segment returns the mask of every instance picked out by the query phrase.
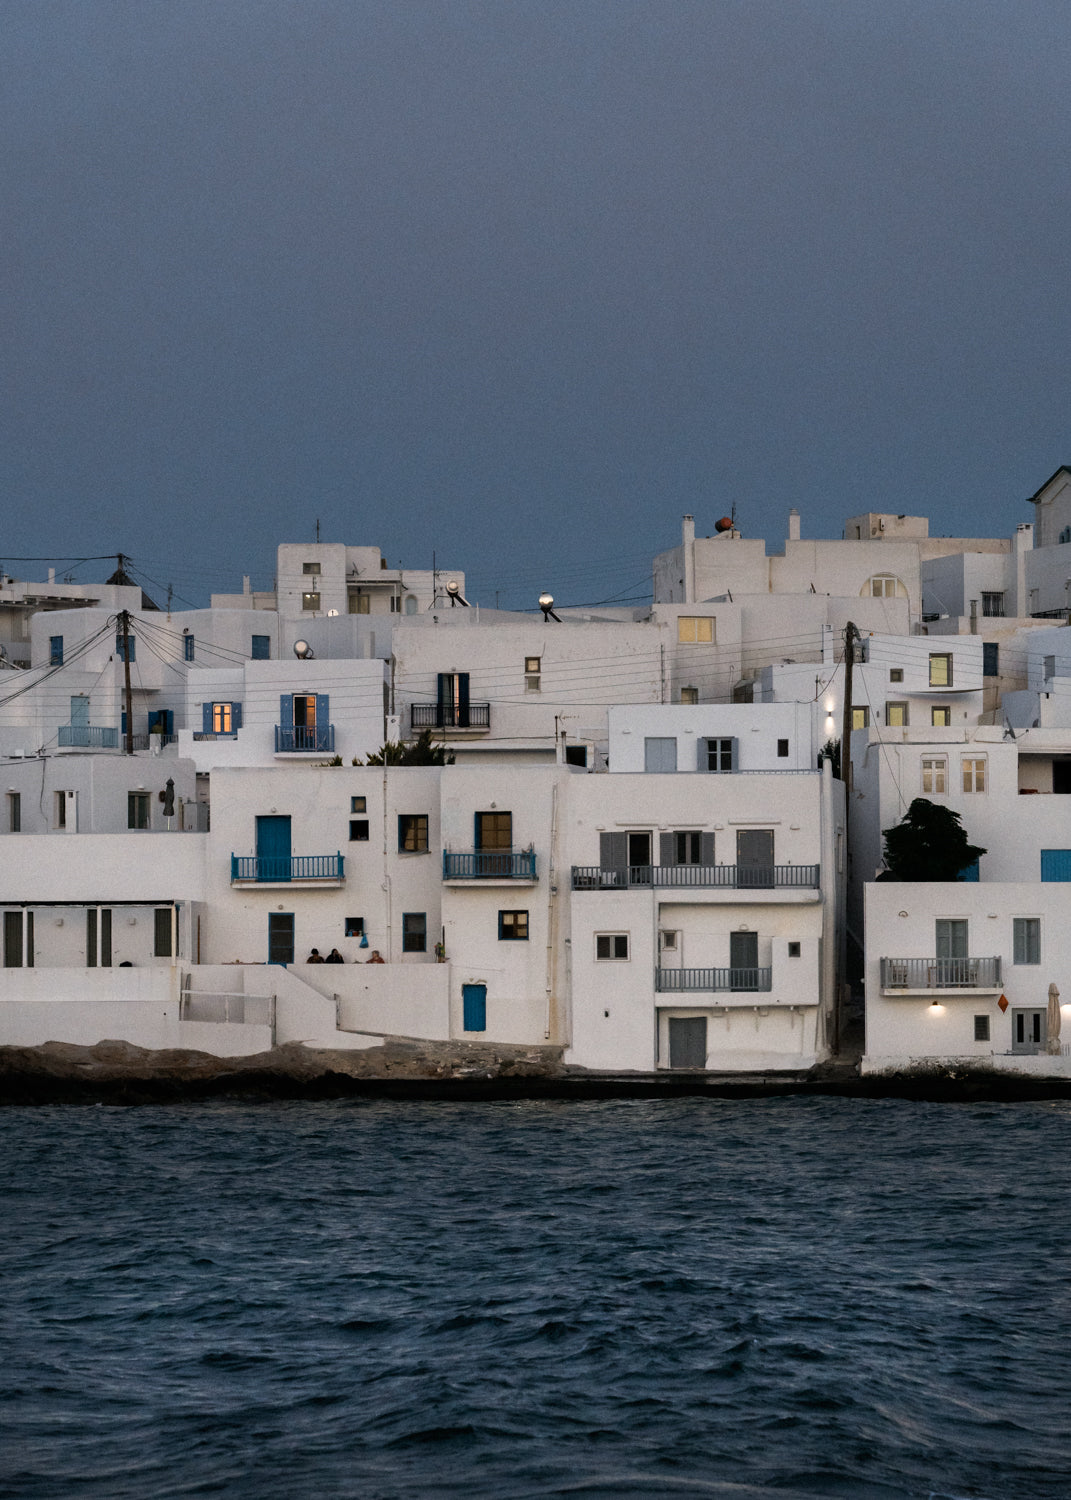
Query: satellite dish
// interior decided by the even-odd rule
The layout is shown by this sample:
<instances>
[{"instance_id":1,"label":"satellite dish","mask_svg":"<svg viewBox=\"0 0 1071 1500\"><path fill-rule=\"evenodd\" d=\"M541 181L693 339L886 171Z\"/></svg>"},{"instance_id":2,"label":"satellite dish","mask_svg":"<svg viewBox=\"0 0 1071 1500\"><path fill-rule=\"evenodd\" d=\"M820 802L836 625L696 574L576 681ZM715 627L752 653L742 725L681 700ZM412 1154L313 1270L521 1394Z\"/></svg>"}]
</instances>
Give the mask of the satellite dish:
<instances>
[{"instance_id":1,"label":"satellite dish","mask_svg":"<svg viewBox=\"0 0 1071 1500\"><path fill-rule=\"evenodd\" d=\"M300 659L307 660L314 658L314 653L308 642L304 640L297 640L294 644L293 648L295 656Z\"/></svg>"},{"instance_id":2,"label":"satellite dish","mask_svg":"<svg viewBox=\"0 0 1071 1500\"><path fill-rule=\"evenodd\" d=\"M327 611L327 617L335 617L339 615L339 610L336 608L332 608Z\"/></svg>"}]
</instances>

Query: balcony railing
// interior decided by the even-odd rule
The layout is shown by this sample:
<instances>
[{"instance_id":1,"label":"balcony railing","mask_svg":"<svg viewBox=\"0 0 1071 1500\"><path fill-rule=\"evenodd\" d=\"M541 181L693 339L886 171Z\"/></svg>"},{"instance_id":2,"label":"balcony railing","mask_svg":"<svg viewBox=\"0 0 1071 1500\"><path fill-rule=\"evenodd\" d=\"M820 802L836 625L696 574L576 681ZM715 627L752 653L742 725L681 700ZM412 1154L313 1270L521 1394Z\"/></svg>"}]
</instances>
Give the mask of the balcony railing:
<instances>
[{"instance_id":1,"label":"balcony railing","mask_svg":"<svg viewBox=\"0 0 1071 1500\"><path fill-rule=\"evenodd\" d=\"M744 890L800 888L815 889L819 886L820 866L803 864L799 865L754 866L720 865L633 866L612 868L593 866L572 866L572 888L576 890L599 889L621 889L641 887L672 888L715 888Z\"/></svg>"},{"instance_id":2,"label":"balcony railing","mask_svg":"<svg viewBox=\"0 0 1071 1500\"><path fill-rule=\"evenodd\" d=\"M508 879L536 881L536 856L534 850L520 851L478 851L458 853L443 852L443 878L450 880Z\"/></svg>"},{"instance_id":3,"label":"balcony railing","mask_svg":"<svg viewBox=\"0 0 1071 1500\"><path fill-rule=\"evenodd\" d=\"M411 727L414 732L429 729L490 729L490 703L470 703L465 709L451 704L443 705L437 703L425 704L412 703L411 708Z\"/></svg>"},{"instance_id":4,"label":"balcony railing","mask_svg":"<svg viewBox=\"0 0 1071 1500\"><path fill-rule=\"evenodd\" d=\"M335 745L335 731L333 725L304 727L300 726L277 726L275 728L275 749L276 753L333 752Z\"/></svg>"},{"instance_id":5,"label":"balcony railing","mask_svg":"<svg viewBox=\"0 0 1071 1500\"><path fill-rule=\"evenodd\" d=\"M58 746L62 748L86 748L117 749L119 744L119 729L79 724L69 724L58 727Z\"/></svg>"},{"instance_id":6,"label":"balcony railing","mask_svg":"<svg viewBox=\"0 0 1071 1500\"><path fill-rule=\"evenodd\" d=\"M132 735L132 747L135 751L152 749L156 745L163 746L177 743L177 734L156 733L150 732L149 733ZM122 740L125 746L125 735Z\"/></svg>"},{"instance_id":7,"label":"balcony railing","mask_svg":"<svg viewBox=\"0 0 1071 1500\"><path fill-rule=\"evenodd\" d=\"M881 958L881 986L883 990L998 989L1002 984L1000 956L990 957L937 958Z\"/></svg>"},{"instance_id":8,"label":"balcony railing","mask_svg":"<svg viewBox=\"0 0 1071 1500\"><path fill-rule=\"evenodd\" d=\"M659 993L704 992L769 992L772 988L772 968L660 968L655 970L655 990Z\"/></svg>"},{"instance_id":9,"label":"balcony railing","mask_svg":"<svg viewBox=\"0 0 1071 1500\"><path fill-rule=\"evenodd\" d=\"M316 856L231 856L231 882L284 883L311 880L342 882L344 875L344 857L340 853Z\"/></svg>"}]
</instances>

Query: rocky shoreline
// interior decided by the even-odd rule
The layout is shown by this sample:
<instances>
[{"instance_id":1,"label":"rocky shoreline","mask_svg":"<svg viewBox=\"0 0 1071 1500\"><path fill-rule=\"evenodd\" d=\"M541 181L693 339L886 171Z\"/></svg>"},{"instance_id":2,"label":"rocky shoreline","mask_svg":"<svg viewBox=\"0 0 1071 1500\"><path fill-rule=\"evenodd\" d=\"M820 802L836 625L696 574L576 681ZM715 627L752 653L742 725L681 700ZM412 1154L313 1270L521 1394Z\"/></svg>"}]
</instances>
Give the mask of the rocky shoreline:
<instances>
[{"instance_id":1,"label":"rocky shoreline","mask_svg":"<svg viewBox=\"0 0 1071 1500\"><path fill-rule=\"evenodd\" d=\"M96 1104L130 1106L232 1099L248 1102L356 1097L408 1099L481 1100L713 1097L730 1099L806 1095L868 1099L891 1098L938 1102L1007 1102L1071 1098L1071 1081L979 1069L924 1068L905 1073L861 1076L853 1062L834 1063L800 1074L594 1073L564 1065L561 1048L496 1045L462 1042L421 1043L396 1039L366 1050L343 1052L311 1049L294 1042L251 1057L227 1058L187 1050L149 1051L123 1042L106 1041L90 1047L55 1042L32 1048L0 1047L0 1105Z\"/></svg>"}]
</instances>

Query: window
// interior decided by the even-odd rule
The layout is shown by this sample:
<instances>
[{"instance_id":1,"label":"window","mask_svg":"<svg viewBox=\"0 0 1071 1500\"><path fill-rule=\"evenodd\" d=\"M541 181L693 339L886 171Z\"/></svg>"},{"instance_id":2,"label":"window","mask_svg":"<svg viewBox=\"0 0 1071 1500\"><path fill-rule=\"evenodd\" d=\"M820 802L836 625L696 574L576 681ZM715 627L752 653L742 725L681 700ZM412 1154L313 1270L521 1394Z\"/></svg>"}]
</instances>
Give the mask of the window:
<instances>
[{"instance_id":1,"label":"window","mask_svg":"<svg viewBox=\"0 0 1071 1500\"><path fill-rule=\"evenodd\" d=\"M908 706L907 702L887 702L885 706L885 718L887 727L908 727L909 719Z\"/></svg>"},{"instance_id":2,"label":"window","mask_svg":"<svg viewBox=\"0 0 1071 1500\"><path fill-rule=\"evenodd\" d=\"M678 831L673 835L675 859L676 865L699 865L703 862L702 857L702 843L701 834L697 831Z\"/></svg>"},{"instance_id":3,"label":"window","mask_svg":"<svg viewBox=\"0 0 1071 1500\"><path fill-rule=\"evenodd\" d=\"M1003 617L1005 613L1003 592L992 592L982 591L982 615L990 617Z\"/></svg>"},{"instance_id":4,"label":"window","mask_svg":"<svg viewBox=\"0 0 1071 1500\"><path fill-rule=\"evenodd\" d=\"M500 850L507 851L512 849L512 812L478 812L475 816L475 826L476 846L477 850Z\"/></svg>"},{"instance_id":5,"label":"window","mask_svg":"<svg viewBox=\"0 0 1071 1500\"><path fill-rule=\"evenodd\" d=\"M8 816L9 832L16 833L21 832L21 794L17 792L9 792L7 796L8 804Z\"/></svg>"},{"instance_id":6,"label":"window","mask_svg":"<svg viewBox=\"0 0 1071 1500\"><path fill-rule=\"evenodd\" d=\"M999 676L999 643L984 642L983 647L983 676Z\"/></svg>"},{"instance_id":7,"label":"window","mask_svg":"<svg viewBox=\"0 0 1071 1500\"><path fill-rule=\"evenodd\" d=\"M716 738L700 740L700 768L712 773L721 774L732 773L736 768L736 738Z\"/></svg>"},{"instance_id":8,"label":"window","mask_svg":"<svg viewBox=\"0 0 1071 1500\"><path fill-rule=\"evenodd\" d=\"M931 723L933 727L950 727L951 723L951 710L949 706L945 705L931 707Z\"/></svg>"},{"instance_id":9,"label":"window","mask_svg":"<svg viewBox=\"0 0 1071 1500\"><path fill-rule=\"evenodd\" d=\"M403 814L398 817L398 849L403 852L428 852L428 815Z\"/></svg>"},{"instance_id":10,"label":"window","mask_svg":"<svg viewBox=\"0 0 1071 1500\"><path fill-rule=\"evenodd\" d=\"M627 933L604 933L596 935L596 960L601 961L621 961L628 960L629 954L629 938Z\"/></svg>"},{"instance_id":11,"label":"window","mask_svg":"<svg viewBox=\"0 0 1071 1500\"><path fill-rule=\"evenodd\" d=\"M366 813L366 796L351 796L350 803L350 809L351 813Z\"/></svg>"},{"instance_id":12,"label":"window","mask_svg":"<svg viewBox=\"0 0 1071 1500\"><path fill-rule=\"evenodd\" d=\"M984 793L986 789L986 757L977 758L963 758L961 762L962 778L962 789L964 793Z\"/></svg>"},{"instance_id":13,"label":"window","mask_svg":"<svg viewBox=\"0 0 1071 1500\"><path fill-rule=\"evenodd\" d=\"M319 611L321 598L319 591L306 591L302 593L302 611Z\"/></svg>"},{"instance_id":14,"label":"window","mask_svg":"<svg viewBox=\"0 0 1071 1500\"><path fill-rule=\"evenodd\" d=\"M852 729L855 730L869 727L869 706L853 706L851 711Z\"/></svg>"},{"instance_id":15,"label":"window","mask_svg":"<svg viewBox=\"0 0 1071 1500\"><path fill-rule=\"evenodd\" d=\"M251 660L263 660L270 659L270 636L257 634L251 637Z\"/></svg>"},{"instance_id":16,"label":"window","mask_svg":"<svg viewBox=\"0 0 1071 1500\"><path fill-rule=\"evenodd\" d=\"M527 941L529 936L527 911L500 911L498 915L498 935L500 941Z\"/></svg>"},{"instance_id":17,"label":"window","mask_svg":"<svg viewBox=\"0 0 1071 1500\"><path fill-rule=\"evenodd\" d=\"M973 1019L974 1025L974 1040L977 1042L988 1042L990 1039L990 1016L984 1015L975 1015Z\"/></svg>"},{"instance_id":18,"label":"window","mask_svg":"<svg viewBox=\"0 0 1071 1500\"><path fill-rule=\"evenodd\" d=\"M953 659L951 654L945 653L931 653L929 657L929 686L934 687L949 687L953 685Z\"/></svg>"},{"instance_id":19,"label":"window","mask_svg":"<svg viewBox=\"0 0 1071 1500\"><path fill-rule=\"evenodd\" d=\"M685 686L680 689L680 703L683 705L697 705L699 701L699 692L697 687L691 686Z\"/></svg>"},{"instance_id":20,"label":"window","mask_svg":"<svg viewBox=\"0 0 1071 1500\"><path fill-rule=\"evenodd\" d=\"M677 742L675 737L647 737L644 742L645 750L645 759L644 770L648 773L672 773L677 771Z\"/></svg>"},{"instance_id":21,"label":"window","mask_svg":"<svg viewBox=\"0 0 1071 1500\"><path fill-rule=\"evenodd\" d=\"M350 841L368 841L369 837L369 823L367 819L351 819L349 825L349 837Z\"/></svg>"},{"instance_id":22,"label":"window","mask_svg":"<svg viewBox=\"0 0 1071 1500\"><path fill-rule=\"evenodd\" d=\"M154 909L154 957L172 957L172 928L173 908L168 907Z\"/></svg>"},{"instance_id":23,"label":"window","mask_svg":"<svg viewBox=\"0 0 1071 1500\"><path fill-rule=\"evenodd\" d=\"M1035 965L1040 964L1040 918L1013 918L1013 963L1018 964L1026 964Z\"/></svg>"},{"instance_id":24,"label":"window","mask_svg":"<svg viewBox=\"0 0 1071 1500\"><path fill-rule=\"evenodd\" d=\"M1043 657L1043 678L1053 678L1056 674L1056 658L1054 654L1050 654Z\"/></svg>"},{"instance_id":25,"label":"window","mask_svg":"<svg viewBox=\"0 0 1071 1500\"><path fill-rule=\"evenodd\" d=\"M403 933L402 948L403 952L426 952L426 913L403 913Z\"/></svg>"},{"instance_id":26,"label":"window","mask_svg":"<svg viewBox=\"0 0 1071 1500\"><path fill-rule=\"evenodd\" d=\"M344 919L344 935L347 937L360 937L364 935L364 917L348 917Z\"/></svg>"},{"instance_id":27,"label":"window","mask_svg":"<svg viewBox=\"0 0 1071 1500\"><path fill-rule=\"evenodd\" d=\"M303 575L317 575L320 571L320 564L316 561L305 561L302 566L302 571Z\"/></svg>"},{"instance_id":28,"label":"window","mask_svg":"<svg viewBox=\"0 0 1071 1500\"><path fill-rule=\"evenodd\" d=\"M587 746L583 744L567 744L565 748L565 764L585 768L587 767Z\"/></svg>"},{"instance_id":29,"label":"window","mask_svg":"<svg viewBox=\"0 0 1071 1500\"><path fill-rule=\"evenodd\" d=\"M400 595L390 595L390 612L395 613L402 613L402 600Z\"/></svg>"},{"instance_id":30,"label":"window","mask_svg":"<svg viewBox=\"0 0 1071 1500\"><path fill-rule=\"evenodd\" d=\"M184 660L192 663L195 659L195 637L191 634L185 634L183 640L184 656Z\"/></svg>"},{"instance_id":31,"label":"window","mask_svg":"<svg viewBox=\"0 0 1071 1500\"><path fill-rule=\"evenodd\" d=\"M889 681L892 683L901 683L903 680L903 668L890 668L889 673Z\"/></svg>"},{"instance_id":32,"label":"window","mask_svg":"<svg viewBox=\"0 0 1071 1500\"><path fill-rule=\"evenodd\" d=\"M119 661L123 661L127 659L124 654L125 650L123 637L121 634L116 636L116 656ZM136 641L132 634L127 636L127 643L129 650L129 662L132 663L136 660Z\"/></svg>"},{"instance_id":33,"label":"window","mask_svg":"<svg viewBox=\"0 0 1071 1500\"><path fill-rule=\"evenodd\" d=\"M872 597L880 598L885 597L895 597L897 593L898 579L892 575L876 575L869 580L869 592ZM863 592L867 592L866 587Z\"/></svg>"},{"instance_id":34,"label":"window","mask_svg":"<svg viewBox=\"0 0 1071 1500\"><path fill-rule=\"evenodd\" d=\"M530 656L525 658L525 691L538 692L541 688L541 656Z\"/></svg>"},{"instance_id":35,"label":"window","mask_svg":"<svg viewBox=\"0 0 1071 1500\"><path fill-rule=\"evenodd\" d=\"M778 739L777 744L777 754L778 758L787 758L789 755L789 739Z\"/></svg>"},{"instance_id":36,"label":"window","mask_svg":"<svg viewBox=\"0 0 1071 1500\"><path fill-rule=\"evenodd\" d=\"M801 943L798 941L789 941L787 946L788 958L797 958L801 957Z\"/></svg>"},{"instance_id":37,"label":"window","mask_svg":"<svg viewBox=\"0 0 1071 1500\"><path fill-rule=\"evenodd\" d=\"M682 643L714 643L714 617L693 617L679 616L678 621L678 641Z\"/></svg>"},{"instance_id":38,"label":"window","mask_svg":"<svg viewBox=\"0 0 1071 1500\"><path fill-rule=\"evenodd\" d=\"M922 758L922 788L924 793L931 794L946 794L947 757L941 756L935 756Z\"/></svg>"},{"instance_id":39,"label":"window","mask_svg":"<svg viewBox=\"0 0 1071 1500\"><path fill-rule=\"evenodd\" d=\"M360 591L349 594L348 605L348 613L368 615L370 612L370 595L365 592Z\"/></svg>"},{"instance_id":40,"label":"window","mask_svg":"<svg viewBox=\"0 0 1071 1500\"><path fill-rule=\"evenodd\" d=\"M143 791L128 792L128 829L144 829L150 828L150 793Z\"/></svg>"},{"instance_id":41,"label":"window","mask_svg":"<svg viewBox=\"0 0 1071 1500\"><path fill-rule=\"evenodd\" d=\"M63 635L51 636L49 642L49 665L63 665Z\"/></svg>"},{"instance_id":42,"label":"window","mask_svg":"<svg viewBox=\"0 0 1071 1500\"><path fill-rule=\"evenodd\" d=\"M1065 526L1060 532L1058 538L1058 543L1061 544L1071 542L1071 526Z\"/></svg>"},{"instance_id":43,"label":"window","mask_svg":"<svg viewBox=\"0 0 1071 1500\"><path fill-rule=\"evenodd\" d=\"M212 727L211 732L218 735L229 735L233 733L233 711L232 704L228 702L216 702L211 705L212 719Z\"/></svg>"}]
</instances>

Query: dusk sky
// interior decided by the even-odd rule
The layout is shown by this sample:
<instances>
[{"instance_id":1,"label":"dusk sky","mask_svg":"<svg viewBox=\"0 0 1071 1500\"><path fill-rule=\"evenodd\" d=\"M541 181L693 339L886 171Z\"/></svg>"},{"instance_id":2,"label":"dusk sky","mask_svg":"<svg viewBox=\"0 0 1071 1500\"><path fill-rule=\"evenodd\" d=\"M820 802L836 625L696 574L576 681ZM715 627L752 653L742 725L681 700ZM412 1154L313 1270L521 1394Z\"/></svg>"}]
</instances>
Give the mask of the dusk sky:
<instances>
[{"instance_id":1,"label":"dusk sky","mask_svg":"<svg viewBox=\"0 0 1071 1500\"><path fill-rule=\"evenodd\" d=\"M381 546L392 565L464 567L471 598L525 608L547 587L565 604L645 596L652 553L675 544L686 511L704 535L735 505L740 529L780 547L792 505L807 536L839 536L846 516L868 509L929 514L934 534L1006 534L1032 515L1024 501L1071 453L1071 88L1071 7L1066 0L539 0L4 0L0 15L3 266L2 565L18 577L43 577L44 560L127 551L142 575L201 605L211 590L271 586L276 543L313 538ZM75 578L103 578L108 565L85 563Z\"/></svg>"}]
</instances>

